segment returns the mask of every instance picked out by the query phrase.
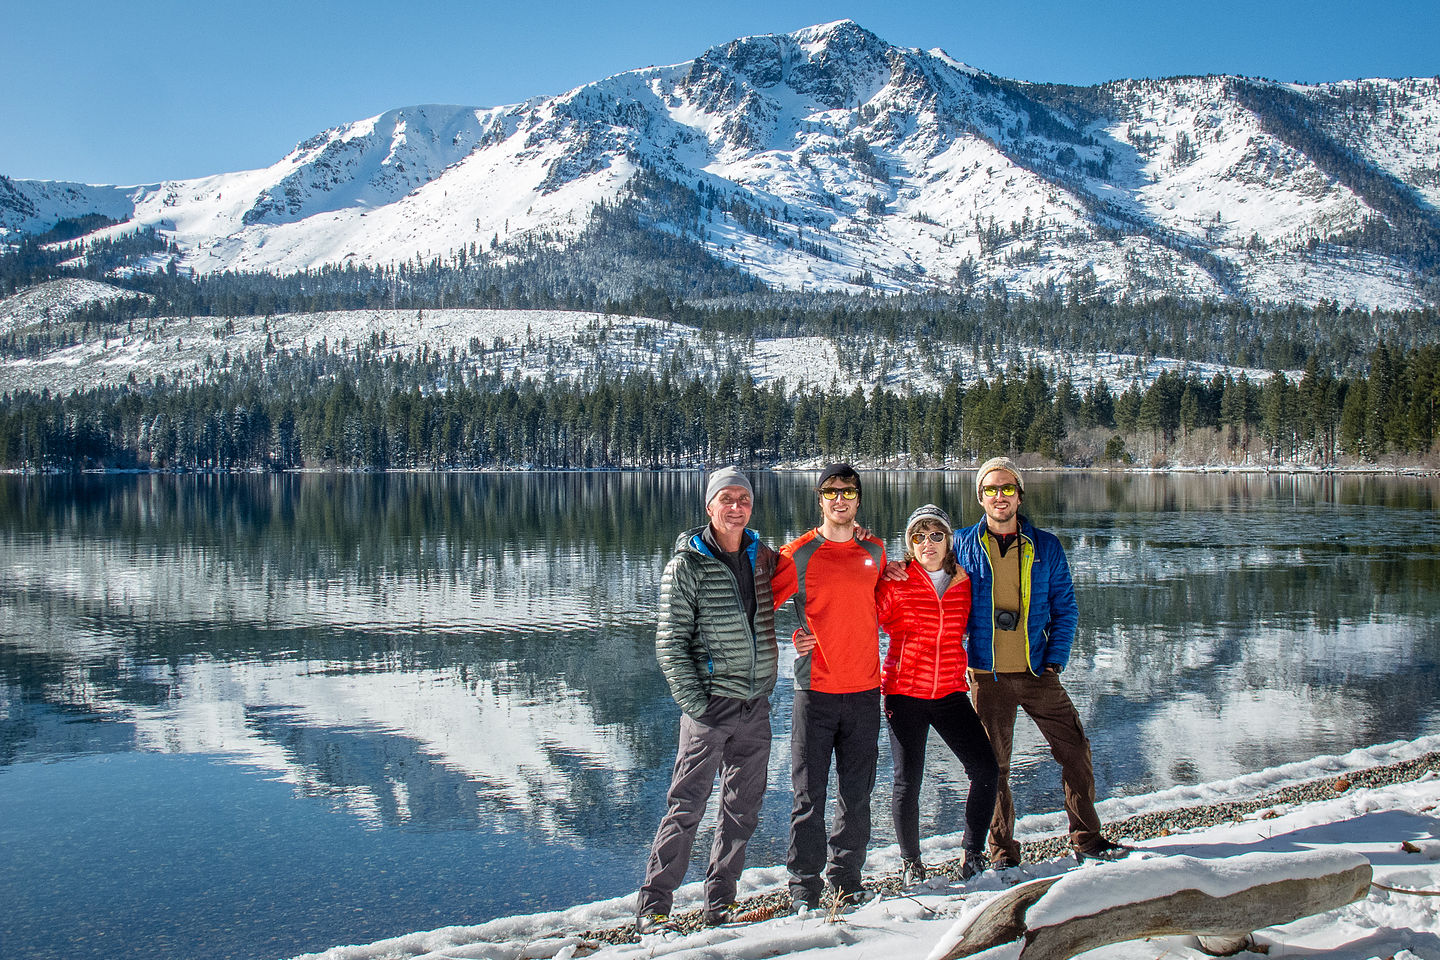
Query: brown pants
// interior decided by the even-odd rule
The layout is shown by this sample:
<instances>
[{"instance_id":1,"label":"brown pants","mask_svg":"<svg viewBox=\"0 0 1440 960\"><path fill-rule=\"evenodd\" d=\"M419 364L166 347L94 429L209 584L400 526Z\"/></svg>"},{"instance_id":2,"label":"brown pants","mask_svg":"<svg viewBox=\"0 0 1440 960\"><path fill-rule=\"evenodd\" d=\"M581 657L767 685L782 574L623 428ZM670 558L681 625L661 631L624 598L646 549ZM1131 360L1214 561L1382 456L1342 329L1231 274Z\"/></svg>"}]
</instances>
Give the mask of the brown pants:
<instances>
[{"instance_id":1,"label":"brown pants","mask_svg":"<svg viewBox=\"0 0 1440 960\"><path fill-rule=\"evenodd\" d=\"M1060 766L1071 845L1076 851L1092 851L1101 841L1101 823L1094 806L1094 777L1090 746L1077 712L1055 673L1047 671L1037 677L1026 673L996 673L969 671L972 698L978 715L992 745L999 768L999 787L990 829L989 848L991 858L1008 857L1018 864L1021 850L1014 837L1015 809L1009 781L1016 709L1023 708L1037 726Z\"/></svg>"}]
</instances>

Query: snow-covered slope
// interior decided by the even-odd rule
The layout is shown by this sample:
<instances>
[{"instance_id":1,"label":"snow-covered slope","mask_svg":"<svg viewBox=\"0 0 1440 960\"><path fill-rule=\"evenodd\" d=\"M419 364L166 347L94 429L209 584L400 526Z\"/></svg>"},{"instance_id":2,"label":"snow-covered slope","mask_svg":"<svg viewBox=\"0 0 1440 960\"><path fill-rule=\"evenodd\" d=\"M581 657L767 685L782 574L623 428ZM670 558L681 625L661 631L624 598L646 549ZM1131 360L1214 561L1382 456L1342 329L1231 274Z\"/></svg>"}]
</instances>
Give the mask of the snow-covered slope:
<instances>
[{"instance_id":1,"label":"snow-covered slope","mask_svg":"<svg viewBox=\"0 0 1440 960\"><path fill-rule=\"evenodd\" d=\"M737 39L681 64L625 72L556 96L499 108L412 106L320 133L269 168L123 190L32 181L0 181L0 230L33 232L90 209L127 221L109 234L150 225L178 243L193 269L292 271L350 262L384 264L488 250L495 241L531 239L559 245L580 234L597 203L614 201L643 166L681 185L654 226L695 238L713 254L777 287L856 290L862 280L888 290L1003 286L1022 293L1057 285L1088 294L1147 296L1170 293L1257 301L1331 301L1404 308L1424 302L1416 258L1403 243L1347 245L1366 224L1384 223L1434 245L1440 189L1440 80L1380 80L1306 87L1222 77L1127 81L1082 90L1041 87L991 76L935 51L893 47L849 20L787 34ZM1266 104L1289 96L1320 121L1312 136L1288 136Z\"/></svg>"},{"instance_id":2,"label":"snow-covered slope","mask_svg":"<svg viewBox=\"0 0 1440 960\"><path fill-rule=\"evenodd\" d=\"M196 380L206 372L264 352L301 350L324 343L341 350L381 342L380 355L406 357L425 351L463 356L476 372L500 372L508 379L581 381L598 375L663 370L670 365L691 374L722 372L738 364L762 384L783 381L788 389L852 390L883 385L892 390L939 391L953 374L965 382L992 377L1011 363L1040 366L1068 377L1082 391L1099 377L1120 388L1132 380L1147 384L1162 372L1182 366L1171 359L1110 354L1068 355L1017 346L1009 352L982 358L961 344L905 338L856 344L852 338L805 336L750 339L697 330L662 320L576 311L464 309L381 310L277 314L261 317L168 317L134 321L126 331L101 331L92 336L39 351L0 358L0 393L26 390L58 393L160 377L176 383ZM61 320L82 304L131 294L115 286L63 279L0 301L0 334L44 320ZM1226 370L1261 381L1269 371L1191 363L1185 368L1205 378Z\"/></svg>"},{"instance_id":3,"label":"snow-covered slope","mask_svg":"<svg viewBox=\"0 0 1440 960\"><path fill-rule=\"evenodd\" d=\"M16 330L51 321L62 321L72 316L75 311L91 303L102 303L123 298L146 296L108 284L79 279L65 279L45 282L26 289L0 302L0 335Z\"/></svg>"},{"instance_id":4,"label":"snow-covered slope","mask_svg":"<svg viewBox=\"0 0 1440 960\"><path fill-rule=\"evenodd\" d=\"M51 228L60 220L98 213L116 220L125 220L134 216L144 188L88 185L53 181L19 181L0 175L0 237L18 233L41 233Z\"/></svg>"}]
</instances>

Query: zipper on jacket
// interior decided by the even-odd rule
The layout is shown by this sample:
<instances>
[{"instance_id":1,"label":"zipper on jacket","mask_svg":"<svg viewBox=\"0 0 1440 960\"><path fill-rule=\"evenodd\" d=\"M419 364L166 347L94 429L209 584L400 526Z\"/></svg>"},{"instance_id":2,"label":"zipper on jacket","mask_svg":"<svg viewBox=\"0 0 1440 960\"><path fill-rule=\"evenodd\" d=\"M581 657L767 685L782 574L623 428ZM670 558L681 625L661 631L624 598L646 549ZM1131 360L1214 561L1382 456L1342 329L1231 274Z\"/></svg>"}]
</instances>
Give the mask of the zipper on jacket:
<instances>
[{"instance_id":1,"label":"zipper on jacket","mask_svg":"<svg viewBox=\"0 0 1440 960\"><path fill-rule=\"evenodd\" d=\"M1029 545L1031 552L1030 569L1033 570L1035 543L1024 533L1023 528L1017 528L1016 546L1019 550L1020 568L1019 585L1021 597L1020 623L1023 629L1027 671L1036 676L1031 653L1028 625L1029 604L1031 591L1027 588L1030 582L1024 556L1025 545ZM996 631L994 589L995 573L986 542L989 527L984 527L982 532L977 532L977 543L990 574L990 584L991 631L990 672L994 680L998 681L998 674L995 669L994 636Z\"/></svg>"},{"instance_id":2,"label":"zipper on jacket","mask_svg":"<svg viewBox=\"0 0 1440 960\"><path fill-rule=\"evenodd\" d=\"M1033 675L1038 676L1033 663L1028 623L1035 551L1034 542L1020 529L1017 544L1019 548L1020 574L1019 582L1021 606L1021 622L1023 626L1025 652L1028 671ZM1030 552L1029 562L1027 566L1025 553L1027 546Z\"/></svg>"},{"instance_id":3,"label":"zipper on jacket","mask_svg":"<svg viewBox=\"0 0 1440 960\"><path fill-rule=\"evenodd\" d=\"M939 614L934 653L934 664L932 672L932 680L931 699L934 699L938 692L940 675L941 645L944 635L945 614L944 610L943 599L936 588L933 580L927 576L936 599Z\"/></svg>"},{"instance_id":4,"label":"zipper on jacket","mask_svg":"<svg viewBox=\"0 0 1440 960\"><path fill-rule=\"evenodd\" d=\"M998 682L998 673L995 669L994 638L996 630L994 618L995 613L994 585L996 576L993 563L991 561L986 540L988 533L988 527L983 527L977 533L977 544L989 572L989 604L991 611L991 632L989 638L990 647L989 670L993 681Z\"/></svg>"},{"instance_id":5,"label":"zipper on jacket","mask_svg":"<svg viewBox=\"0 0 1440 960\"><path fill-rule=\"evenodd\" d=\"M698 551L720 566L730 578L732 583L734 601L750 642L749 693L756 689L756 671L758 663L758 639L754 626L747 615L740 597L737 577L728 565L709 552L708 549ZM749 557L749 551L742 551L752 569L752 578L755 571L755 561ZM707 657L707 669L710 676L714 675L713 657ZM697 534L695 539L700 541L701 546L705 546L703 539Z\"/></svg>"},{"instance_id":6,"label":"zipper on jacket","mask_svg":"<svg viewBox=\"0 0 1440 960\"><path fill-rule=\"evenodd\" d=\"M726 564L713 557L724 569L726 573L730 576L734 590L734 598L736 606L750 642L749 692L753 692L756 685L756 672L758 660L758 640L754 626L749 619L740 598L737 578ZM752 576L754 575L754 564L751 560ZM710 670L713 676L713 660Z\"/></svg>"}]
</instances>

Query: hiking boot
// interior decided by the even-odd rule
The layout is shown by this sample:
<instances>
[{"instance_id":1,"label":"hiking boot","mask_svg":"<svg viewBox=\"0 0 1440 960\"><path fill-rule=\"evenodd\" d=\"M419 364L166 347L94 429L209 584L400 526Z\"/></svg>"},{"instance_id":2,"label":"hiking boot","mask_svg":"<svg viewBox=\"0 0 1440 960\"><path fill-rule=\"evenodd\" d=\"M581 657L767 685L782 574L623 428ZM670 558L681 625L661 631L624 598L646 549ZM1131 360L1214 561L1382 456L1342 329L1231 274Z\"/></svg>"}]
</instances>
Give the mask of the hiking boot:
<instances>
[{"instance_id":1,"label":"hiking boot","mask_svg":"<svg viewBox=\"0 0 1440 960\"><path fill-rule=\"evenodd\" d=\"M913 859L903 858L900 874L900 883L903 888L911 887L927 879L928 871L919 857Z\"/></svg>"},{"instance_id":2,"label":"hiking boot","mask_svg":"<svg viewBox=\"0 0 1440 960\"><path fill-rule=\"evenodd\" d=\"M873 892L862 887L858 887L848 890L832 889L829 906L833 913L840 913L863 904L873 897Z\"/></svg>"},{"instance_id":3,"label":"hiking boot","mask_svg":"<svg viewBox=\"0 0 1440 960\"><path fill-rule=\"evenodd\" d=\"M652 913L638 916L635 922L635 931L637 935L642 935L672 929L670 917L666 914L660 913Z\"/></svg>"},{"instance_id":4,"label":"hiking boot","mask_svg":"<svg viewBox=\"0 0 1440 960\"><path fill-rule=\"evenodd\" d=\"M734 923L741 912L739 904L732 902L717 908L706 908L703 914L703 921L706 926L721 926L727 924Z\"/></svg>"},{"instance_id":5,"label":"hiking boot","mask_svg":"<svg viewBox=\"0 0 1440 960\"><path fill-rule=\"evenodd\" d=\"M1077 862L1082 863L1087 860L1108 861L1117 861L1125 858L1134 848L1105 839L1101 838L1097 844L1089 850L1075 850Z\"/></svg>"},{"instance_id":6,"label":"hiking boot","mask_svg":"<svg viewBox=\"0 0 1440 960\"><path fill-rule=\"evenodd\" d=\"M983 850L965 850L960 871L960 879L968 880L978 875L991 867L990 860Z\"/></svg>"},{"instance_id":7,"label":"hiking boot","mask_svg":"<svg viewBox=\"0 0 1440 960\"><path fill-rule=\"evenodd\" d=\"M1018 858L1013 857L1005 853L1001 853L993 859L989 861L990 868L999 871L1014 869L1020 865Z\"/></svg>"}]
</instances>

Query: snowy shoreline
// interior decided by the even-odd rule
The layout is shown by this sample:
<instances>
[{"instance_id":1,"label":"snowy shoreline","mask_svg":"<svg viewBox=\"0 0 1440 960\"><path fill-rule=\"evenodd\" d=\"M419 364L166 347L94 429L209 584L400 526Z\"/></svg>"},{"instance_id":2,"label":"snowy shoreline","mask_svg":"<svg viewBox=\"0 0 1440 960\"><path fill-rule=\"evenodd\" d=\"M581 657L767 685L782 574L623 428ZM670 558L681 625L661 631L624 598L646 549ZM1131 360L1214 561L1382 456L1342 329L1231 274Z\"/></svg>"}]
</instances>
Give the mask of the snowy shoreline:
<instances>
[{"instance_id":1,"label":"snowy shoreline","mask_svg":"<svg viewBox=\"0 0 1440 960\"><path fill-rule=\"evenodd\" d=\"M1345 908L1256 933L1272 956L1332 954L1338 957L1440 960L1440 904L1434 896L1415 895L1440 887L1440 738L1428 736L1280 766L1226 781L1170 789L1142 796L1110 798L1098 805L1109 835L1137 846L1126 864L1173 854L1218 859L1259 851L1282 852L1318 848L1355 850L1371 859L1376 882L1367 898ZM1023 818L1018 825L1026 862L1002 875L990 871L964 885L942 873L960 854L958 834L927 839L924 858L938 868L931 880L902 894L894 877L900 859L894 846L870 852L866 883L880 895L838 923L783 914L740 927L703 928L688 915L679 934L633 936L633 894L566 910L412 934L367 945L336 947L305 960L459 960L597 956L608 958L697 957L745 959L804 951L818 960L858 955L883 959L923 956L945 940L961 918L1017 881L1057 875L1075 867L1058 832L1065 822L1059 812ZM1159 954L1179 960L1206 956L1183 938L1165 938L1164 946L1139 941L1105 947L1087 955L1097 960L1151 960ZM752 910L783 902L784 868L747 869L741 882L741 901ZM677 892L676 913L698 912L702 885L691 882ZM999 947L980 955L988 960L1014 960L1019 948Z\"/></svg>"}]
</instances>

